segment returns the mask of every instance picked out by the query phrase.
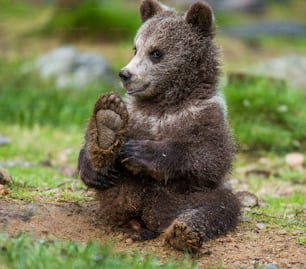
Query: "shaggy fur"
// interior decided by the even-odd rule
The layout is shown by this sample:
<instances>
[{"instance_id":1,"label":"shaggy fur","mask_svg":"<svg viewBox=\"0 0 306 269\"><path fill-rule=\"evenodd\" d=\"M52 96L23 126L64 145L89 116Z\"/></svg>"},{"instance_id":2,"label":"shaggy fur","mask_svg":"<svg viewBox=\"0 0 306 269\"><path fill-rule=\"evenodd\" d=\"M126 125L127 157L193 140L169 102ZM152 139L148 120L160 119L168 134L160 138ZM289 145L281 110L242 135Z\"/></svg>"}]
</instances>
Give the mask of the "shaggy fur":
<instances>
[{"instance_id":1,"label":"shaggy fur","mask_svg":"<svg viewBox=\"0 0 306 269\"><path fill-rule=\"evenodd\" d=\"M203 241L226 233L237 225L241 205L231 191L223 187L225 175L229 172L234 155L234 147L227 124L225 104L216 87L219 74L218 53L213 41L214 33L212 9L206 4L201 2L193 4L185 14L181 15L153 0L142 0L140 11L143 24L135 37L135 56L128 65L121 70L120 75L123 85L127 90L129 97L124 103L116 94L103 95L97 102L86 133L84 146L79 155L79 169L81 178L87 186L97 188L97 196L101 203L101 212L114 226L131 225L135 239L151 239L164 232L165 241L173 247L194 253L198 251Z\"/></svg>"}]
</instances>

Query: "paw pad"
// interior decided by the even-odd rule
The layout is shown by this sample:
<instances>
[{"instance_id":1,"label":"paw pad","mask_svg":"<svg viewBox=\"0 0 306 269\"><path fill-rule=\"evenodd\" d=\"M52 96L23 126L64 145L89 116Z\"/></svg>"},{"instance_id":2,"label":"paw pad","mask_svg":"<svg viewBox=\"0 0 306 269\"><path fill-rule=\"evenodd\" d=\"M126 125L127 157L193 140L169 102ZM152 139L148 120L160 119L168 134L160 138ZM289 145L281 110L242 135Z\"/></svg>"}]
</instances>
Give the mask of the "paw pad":
<instances>
[{"instance_id":1,"label":"paw pad","mask_svg":"<svg viewBox=\"0 0 306 269\"><path fill-rule=\"evenodd\" d=\"M176 249L186 251L193 254L197 253L200 250L201 246L201 239L200 234L192 230L186 223L179 221L175 221L168 229L166 232L165 244L166 243Z\"/></svg>"},{"instance_id":2,"label":"paw pad","mask_svg":"<svg viewBox=\"0 0 306 269\"><path fill-rule=\"evenodd\" d=\"M120 96L114 93L102 95L95 104L94 110L89 123L87 132L88 140L88 148L93 166L97 169L106 168L111 164L118 153L120 147L124 141L125 135L127 131L128 117L128 113L125 105Z\"/></svg>"}]
</instances>

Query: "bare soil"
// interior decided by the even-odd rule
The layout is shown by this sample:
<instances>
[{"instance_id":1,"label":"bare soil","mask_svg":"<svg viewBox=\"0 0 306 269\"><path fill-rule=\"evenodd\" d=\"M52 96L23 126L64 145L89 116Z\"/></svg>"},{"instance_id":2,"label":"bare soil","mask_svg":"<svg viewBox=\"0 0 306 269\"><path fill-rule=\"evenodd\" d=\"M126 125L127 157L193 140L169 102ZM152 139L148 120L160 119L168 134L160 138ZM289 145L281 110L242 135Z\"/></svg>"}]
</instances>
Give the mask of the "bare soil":
<instances>
[{"instance_id":1,"label":"bare soil","mask_svg":"<svg viewBox=\"0 0 306 269\"><path fill-rule=\"evenodd\" d=\"M59 203L41 202L29 203L13 200L0 199L0 223L4 228L4 232L11 235L16 235L21 232L28 232L38 238L50 237L60 239L70 240L78 242L98 241L102 243L113 242L115 250L119 251L124 250L137 250L142 253L151 253L155 254L162 259L183 257L183 253L174 250L164 245L162 236L152 241L138 242L134 242L119 231L114 231L107 227L98 213L99 209L97 202L85 202L80 204L68 203ZM214 265L222 265L226 268L256 268L256 265L269 264L275 264L280 268L291 268L298 269L306 268L306 246L298 243L297 240L298 233L294 234L276 228L258 229L254 223L244 221L239 226L237 230L227 235L203 244L202 251L198 256L194 257L200 265L199 268L210 268Z\"/></svg>"}]
</instances>

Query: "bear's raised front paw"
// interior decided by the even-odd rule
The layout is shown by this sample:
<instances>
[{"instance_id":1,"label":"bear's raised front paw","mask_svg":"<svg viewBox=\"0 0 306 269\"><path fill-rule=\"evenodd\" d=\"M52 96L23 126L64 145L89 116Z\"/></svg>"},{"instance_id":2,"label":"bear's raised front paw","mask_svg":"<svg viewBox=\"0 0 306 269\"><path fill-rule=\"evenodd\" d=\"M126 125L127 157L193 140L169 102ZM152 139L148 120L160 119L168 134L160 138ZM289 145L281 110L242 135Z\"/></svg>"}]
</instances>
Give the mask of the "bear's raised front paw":
<instances>
[{"instance_id":1,"label":"bear's raised front paw","mask_svg":"<svg viewBox=\"0 0 306 269\"><path fill-rule=\"evenodd\" d=\"M98 143L99 147L103 149L107 149L114 144L118 134L122 131L122 129L127 122L127 113L125 105L121 98L115 94L108 94L110 95L105 95L100 98L97 102L95 106L95 110L94 110L96 117L96 121L98 136Z\"/></svg>"},{"instance_id":2,"label":"bear's raised front paw","mask_svg":"<svg viewBox=\"0 0 306 269\"><path fill-rule=\"evenodd\" d=\"M100 169L109 166L119 151L119 148L123 142L127 131L128 117L128 113L125 105L120 96L114 93L106 94L100 97L96 103L88 126L87 137L89 154L94 167Z\"/></svg>"},{"instance_id":3,"label":"bear's raised front paw","mask_svg":"<svg viewBox=\"0 0 306 269\"><path fill-rule=\"evenodd\" d=\"M165 233L165 243L176 249L184 251L188 251L189 253L194 254L198 253L200 249L202 244L202 240L200 234L197 232L192 230L185 222L176 220L172 224L167 230Z\"/></svg>"}]
</instances>

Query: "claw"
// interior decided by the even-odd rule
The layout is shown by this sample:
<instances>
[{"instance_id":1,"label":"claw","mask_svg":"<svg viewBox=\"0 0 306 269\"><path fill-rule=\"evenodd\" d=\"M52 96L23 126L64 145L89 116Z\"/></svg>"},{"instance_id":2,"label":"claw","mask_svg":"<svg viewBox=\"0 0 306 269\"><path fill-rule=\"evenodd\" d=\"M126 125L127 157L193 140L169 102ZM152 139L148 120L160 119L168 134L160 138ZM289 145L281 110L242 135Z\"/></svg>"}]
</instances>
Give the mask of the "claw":
<instances>
[{"instance_id":1,"label":"claw","mask_svg":"<svg viewBox=\"0 0 306 269\"><path fill-rule=\"evenodd\" d=\"M107 177L107 182L105 177L102 181L101 178L97 178L91 179L83 178L83 180L86 184L88 187L102 190L105 189L106 189L115 185L114 181L113 181L108 178Z\"/></svg>"}]
</instances>

